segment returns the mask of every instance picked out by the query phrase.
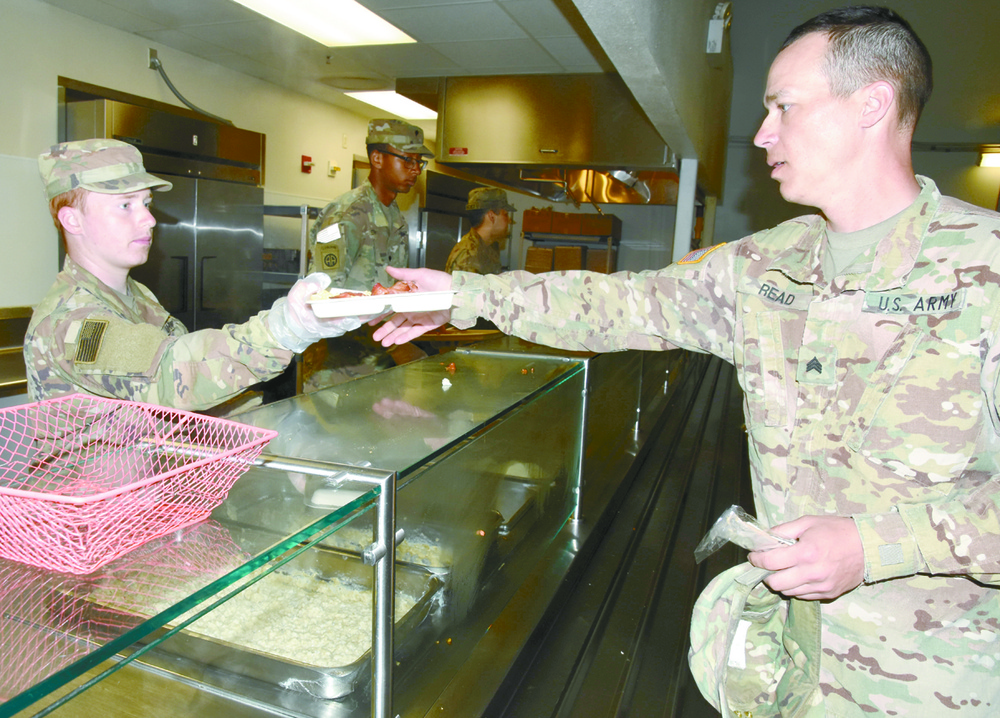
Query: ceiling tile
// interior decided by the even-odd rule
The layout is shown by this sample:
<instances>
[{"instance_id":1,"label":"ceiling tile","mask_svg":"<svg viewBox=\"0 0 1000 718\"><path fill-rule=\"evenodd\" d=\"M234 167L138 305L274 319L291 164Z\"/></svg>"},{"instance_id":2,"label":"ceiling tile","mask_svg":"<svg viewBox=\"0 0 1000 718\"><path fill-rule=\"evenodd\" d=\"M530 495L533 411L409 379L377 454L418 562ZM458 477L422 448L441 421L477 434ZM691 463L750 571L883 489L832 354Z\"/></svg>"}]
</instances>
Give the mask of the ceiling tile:
<instances>
[{"instance_id":1,"label":"ceiling tile","mask_svg":"<svg viewBox=\"0 0 1000 718\"><path fill-rule=\"evenodd\" d=\"M491 75L505 70L512 73L533 72L561 72L561 67L542 47L532 40L437 43L432 46L466 71L464 75L470 72L483 72Z\"/></svg>"},{"instance_id":2,"label":"ceiling tile","mask_svg":"<svg viewBox=\"0 0 1000 718\"><path fill-rule=\"evenodd\" d=\"M558 63L564 67L572 65L577 66L592 66L594 72L600 71L600 65L580 38L573 36L571 37L560 37L538 38L537 42L549 53L553 56Z\"/></svg>"},{"instance_id":3,"label":"ceiling tile","mask_svg":"<svg viewBox=\"0 0 1000 718\"><path fill-rule=\"evenodd\" d=\"M390 77L421 77L461 73L462 67L431 46L420 44L401 44L395 45L342 48L331 48L327 53L333 62L340 58L348 58L363 66L368 67Z\"/></svg>"},{"instance_id":4,"label":"ceiling tile","mask_svg":"<svg viewBox=\"0 0 1000 718\"><path fill-rule=\"evenodd\" d=\"M235 53L252 57L263 54L288 57L301 53L319 60L325 58L326 48L317 42L276 23L261 18L247 22L223 23L184 28L184 32Z\"/></svg>"},{"instance_id":5,"label":"ceiling tile","mask_svg":"<svg viewBox=\"0 0 1000 718\"><path fill-rule=\"evenodd\" d=\"M360 0L366 6L414 37L418 43L329 49L229 0L43 0L51 5L231 69L343 106L355 102L337 92L338 83L392 86L397 78L409 78L491 74L594 72L602 69L572 26L559 9L560 0ZM165 60L165 70L170 73L170 59Z\"/></svg>"},{"instance_id":6,"label":"ceiling tile","mask_svg":"<svg viewBox=\"0 0 1000 718\"><path fill-rule=\"evenodd\" d=\"M570 24L558 9L552 0L504 0L498 4L532 36L536 38L564 36L576 37L576 33Z\"/></svg>"},{"instance_id":7,"label":"ceiling tile","mask_svg":"<svg viewBox=\"0 0 1000 718\"><path fill-rule=\"evenodd\" d=\"M461 12L456 12L454 6L444 5L425 8L410 8L379 11L382 17L420 42L429 43L459 40L496 40L525 38L528 34L496 3L461 4Z\"/></svg>"},{"instance_id":8,"label":"ceiling tile","mask_svg":"<svg viewBox=\"0 0 1000 718\"><path fill-rule=\"evenodd\" d=\"M462 12L466 10L457 6L494 3L494 0L358 0L358 2L367 8L379 14L387 10L410 9L422 9L446 5L451 6L453 11Z\"/></svg>"}]
</instances>

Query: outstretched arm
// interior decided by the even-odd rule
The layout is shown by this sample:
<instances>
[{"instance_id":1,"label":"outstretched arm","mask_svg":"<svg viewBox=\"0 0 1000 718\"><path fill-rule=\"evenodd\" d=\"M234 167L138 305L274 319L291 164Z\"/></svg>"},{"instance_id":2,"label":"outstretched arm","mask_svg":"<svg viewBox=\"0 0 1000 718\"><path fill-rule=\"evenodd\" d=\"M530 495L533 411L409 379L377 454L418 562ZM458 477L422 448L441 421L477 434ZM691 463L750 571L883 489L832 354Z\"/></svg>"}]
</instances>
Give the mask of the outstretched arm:
<instances>
[{"instance_id":1,"label":"outstretched arm","mask_svg":"<svg viewBox=\"0 0 1000 718\"><path fill-rule=\"evenodd\" d=\"M432 312L410 313L396 313L389 317L373 334L374 339L387 347L397 344L403 344L445 324L451 319L451 309ZM386 267L387 273L394 278L414 283L418 291L443 291L450 290L452 286L452 276L446 273L429 269L411 269ZM374 326L383 320L379 318L369 322Z\"/></svg>"}]
</instances>

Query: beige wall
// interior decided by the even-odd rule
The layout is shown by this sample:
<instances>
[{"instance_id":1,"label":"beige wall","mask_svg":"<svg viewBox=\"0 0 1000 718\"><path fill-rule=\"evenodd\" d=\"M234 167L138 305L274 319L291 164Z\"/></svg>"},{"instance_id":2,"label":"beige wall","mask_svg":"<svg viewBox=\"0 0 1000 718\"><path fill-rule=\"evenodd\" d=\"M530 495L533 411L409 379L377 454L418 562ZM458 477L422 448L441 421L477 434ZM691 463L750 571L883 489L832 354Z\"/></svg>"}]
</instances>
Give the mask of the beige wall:
<instances>
[{"instance_id":1,"label":"beige wall","mask_svg":"<svg viewBox=\"0 0 1000 718\"><path fill-rule=\"evenodd\" d=\"M0 27L0 92L4 106L0 116L0 210L6 219L6 230L1 241L5 261L0 269L0 306L32 305L42 297L57 273L56 233L48 216L40 181L31 166L38 154L57 140L57 77L65 77L180 106L157 72L148 68L148 47L154 47L171 81L189 101L207 111L233 121L237 126L267 134L265 202L276 204L322 204L350 188L352 157L363 153L368 117L292 92L121 31L114 30L35 0L3 0L3 21ZM300 155L309 155L318 163L312 174L300 173ZM328 160L343 168L335 179L325 176Z\"/></svg>"}]
</instances>

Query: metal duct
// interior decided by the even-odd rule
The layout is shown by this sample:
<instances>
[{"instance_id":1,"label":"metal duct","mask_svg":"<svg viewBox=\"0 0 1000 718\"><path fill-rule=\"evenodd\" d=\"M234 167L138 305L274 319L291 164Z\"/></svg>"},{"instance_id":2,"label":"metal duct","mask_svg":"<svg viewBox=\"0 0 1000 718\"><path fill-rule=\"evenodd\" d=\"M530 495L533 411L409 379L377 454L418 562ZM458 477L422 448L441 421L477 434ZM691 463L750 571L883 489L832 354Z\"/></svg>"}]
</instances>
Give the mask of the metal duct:
<instances>
[{"instance_id":1,"label":"metal duct","mask_svg":"<svg viewBox=\"0 0 1000 718\"><path fill-rule=\"evenodd\" d=\"M442 78L436 81L438 121L438 162L479 178L555 202L589 203L676 204L677 177L675 157L630 94L623 81L615 74L566 74ZM397 92L427 102L428 80L397 82Z\"/></svg>"}]
</instances>

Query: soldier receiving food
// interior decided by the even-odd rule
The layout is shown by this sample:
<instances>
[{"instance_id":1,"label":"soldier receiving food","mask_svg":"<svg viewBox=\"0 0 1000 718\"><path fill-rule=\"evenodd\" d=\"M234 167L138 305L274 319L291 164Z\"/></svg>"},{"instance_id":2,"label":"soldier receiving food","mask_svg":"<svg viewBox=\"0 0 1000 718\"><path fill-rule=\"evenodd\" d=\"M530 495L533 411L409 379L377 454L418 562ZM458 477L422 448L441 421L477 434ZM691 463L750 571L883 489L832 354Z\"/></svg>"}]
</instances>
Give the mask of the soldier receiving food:
<instances>
[{"instance_id":1,"label":"soldier receiving food","mask_svg":"<svg viewBox=\"0 0 1000 718\"><path fill-rule=\"evenodd\" d=\"M1000 627L1000 342L1000 214L941 195L933 181L912 171L911 142L918 118L932 90L929 52L904 20L884 7L849 7L823 13L793 30L771 66L764 95L766 116L755 138L785 199L822 210L727 244L698 250L666 269L608 275L580 272L488 275L391 269L423 291L458 289L451 313L395 315L374 334L382 342L406 341L448 320L462 328L481 316L525 339L576 350L683 349L714 354L734 364L743 390L757 518L796 543L751 554L744 569L781 609L746 622L747 635L715 660L739 685L726 683L721 699L746 698L741 707L725 706L725 715L864 716L995 716L1000 708L1000 683L996 676ZM715 624L738 621L709 609L691 632L696 638ZM732 586L713 584L708 595L719 599L737 586L732 574Z\"/></svg>"},{"instance_id":2,"label":"soldier receiving food","mask_svg":"<svg viewBox=\"0 0 1000 718\"><path fill-rule=\"evenodd\" d=\"M367 180L330 203L322 210L310 229L309 272L326 272L335 288L366 292L378 284L389 286L395 281L385 271L386 265L407 266L409 254L409 235L408 224L396 202L396 195L408 193L416 183L432 152L425 146L423 130L402 120L390 119L372 119L368 125L366 148L371 168ZM318 370L307 373L306 388L321 388L375 372L425 356L424 352L412 344L387 350L371 339L371 328L365 327L362 331L334 341L317 343L306 352L305 364Z\"/></svg>"},{"instance_id":3,"label":"soldier receiving food","mask_svg":"<svg viewBox=\"0 0 1000 718\"><path fill-rule=\"evenodd\" d=\"M152 190L167 191L172 183L145 172L140 152L129 144L107 138L61 143L39 157L39 167L54 222L65 245L66 259L54 285L35 309L23 345L30 399L39 400L77 392L193 410L207 409L235 397L255 383L278 376L297 353L321 338L336 336L359 327L365 318L318 319L305 303L309 296L329 285L329 277L321 272L297 281L288 294L246 322L190 332L161 306L149 289L128 276L131 269L145 263L153 240Z\"/></svg>"},{"instance_id":4,"label":"soldier receiving food","mask_svg":"<svg viewBox=\"0 0 1000 718\"><path fill-rule=\"evenodd\" d=\"M327 205L314 223L310 232L310 249L309 272L326 272L331 278L334 287L368 290L377 282L386 285L392 284L392 278L385 273L385 265L406 266L408 261L408 225L395 200L397 194L410 192L432 153L423 143L423 130L399 119L370 120L366 142L366 149L371 167L368 178L357 187Z\"/></svg>"}]
</instances>

